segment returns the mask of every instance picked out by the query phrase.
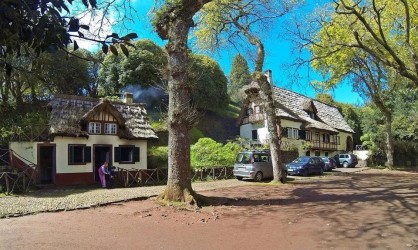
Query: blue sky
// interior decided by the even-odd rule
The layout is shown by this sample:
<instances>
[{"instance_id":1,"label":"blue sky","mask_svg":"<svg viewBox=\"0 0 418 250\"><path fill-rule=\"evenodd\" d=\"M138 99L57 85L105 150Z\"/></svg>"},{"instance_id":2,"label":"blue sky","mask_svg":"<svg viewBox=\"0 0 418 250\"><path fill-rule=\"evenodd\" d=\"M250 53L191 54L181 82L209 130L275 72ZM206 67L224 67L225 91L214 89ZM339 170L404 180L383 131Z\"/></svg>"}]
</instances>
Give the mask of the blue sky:
<instances>
[{"instance_id":1,"label":"blue sky","mask_svg":"<svg viewBox=\"0 0 418 250\"><path fill-rule=\"evenodd\" d=\"M278 25L270 31L268 36L263 41L265 45L266 53L265 69L271 69L273 73L273 81L276 86L283 87L310 97L315 97L315 91L309 81L316 80L320 80L320 76L310 70L309 77L307 77L309 69L306 67L299 69L298 74L302 75L301 79L296 80L290 73L295 71L287 66L296 60L297 55L292 49L292 45L285 34L285 30L283 26ZM140 39L145 38L150 39L162 46L164 43L153 30L150 19L148 14L153 5L154 0L135 0L134 4L138 12L139 19L128 26L130 32L136 32ZM363 102L360 96L351 89L353 88L346 83L341 83L333 90L329 92L336 101L354 104L362 104ZM225 74L229 76L233 57L239 52L232 50L223 50L213 54L205 53L218 61ZM307 5L296 13L298 18L303 18L307 15L317 6L329 2L329 0L307 0ZM286 24L288 29L291 22L292 15L284 17L281 21Z\"/></svg>"}]
</instances>

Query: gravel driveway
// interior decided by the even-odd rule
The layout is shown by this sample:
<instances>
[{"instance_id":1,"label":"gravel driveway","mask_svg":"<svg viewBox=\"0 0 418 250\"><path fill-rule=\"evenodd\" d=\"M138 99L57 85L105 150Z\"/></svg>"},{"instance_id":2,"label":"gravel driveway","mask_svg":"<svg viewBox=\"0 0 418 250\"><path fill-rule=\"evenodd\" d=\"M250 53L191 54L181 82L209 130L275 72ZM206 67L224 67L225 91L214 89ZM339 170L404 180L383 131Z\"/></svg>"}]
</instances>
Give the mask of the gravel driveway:
<instances>
[{"instance_id":1,"label":"gravel driveway","mask_svg":"<svg viewBox=\"0 0 418 250\"><path fill-rule=\"evenodd\" d=\"M87 208L116 202L139 199L148 198L160 194L163 190L165 186L147 186L145 187L119 188L111 189L102 189L62 188L31 191L27 194L23 196L7 196L0 199L0 218L30 214L42 212L61 211ZM208 182L197 182L192 184L194 190L199 191L215 189L225 187L230 187L251 184L251 182L241 182L233 179Z\"/></svg>"},{"instance_id":2,"label":"gravel driveway","mask_svg":"<svg viewBox=\"0 0 418 250\"><path fill-rule=\"evenodd\" d=\"M23 196L7 196L0 199L0 218L25 215L42 212L47 212L80 209L103 205L123 201L148 198L160 194L166 186L154 186L108 189L80 188L65 188L47 189L32 191ZM221 180L209 182L195 182L192 184L195 191L201 191L214 189L252 184L252 182L240 181L233 179ZM351 168L347 169L340 168L333 171L345 173L350 172L360 172L368 168ZM306 179L306 177L291 176L297 180L301 180ZM315 178L314 175L308 178Z\"/></svg>"}]
</instances>

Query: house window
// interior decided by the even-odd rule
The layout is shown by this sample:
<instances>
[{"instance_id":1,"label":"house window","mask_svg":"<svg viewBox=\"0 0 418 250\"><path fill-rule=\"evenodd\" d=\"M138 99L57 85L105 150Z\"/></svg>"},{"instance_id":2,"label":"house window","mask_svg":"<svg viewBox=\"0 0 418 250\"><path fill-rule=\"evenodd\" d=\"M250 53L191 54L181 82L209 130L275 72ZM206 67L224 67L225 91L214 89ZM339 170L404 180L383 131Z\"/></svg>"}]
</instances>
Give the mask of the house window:
<instances>
[{"instance_id":1,"label":"house window","mask_svg":"<svg viewBox=\"0 0 418 250\"><path fill-rule=\"evenodd\" d=\"M311 119L312 119L316 120L316 116L315 113L311 111L307 111L307 113Z\"/></svg>"},{"instance_id":2,"label":"house window","mask_svg":"<svg viewBox=\"0 0 418 250\"><path fill-rule=\"evenodd\" d=\"M117 128L116 123L105 123L104 133L106 134L110 134L115 135L117 132Z\"/></svg>"},{"instance_id":3,"label":"house window","mask_svg":"<svg viewBox=\"0 0 418 250\"><path fill-rule=\"evenodd\" d=\"M336 144L339 145L340 145L340 136L336 136Z\"/></svg>"},{"instance_id":4,"label":"house window","mask_svg":"<svg viewBox=\"0 0 418 250\"><path fill-rule=\"evenodd\" d=\"M132 164L140 161L140 148L132 145L124 145L119 147L115 147L115 162L118 162L122 164Z\"/></svg>"},{"instance_id":5,"label":"house window","mask_svg":"<svg viewBox=\"0 0 418 250\"><path fill-rule=\"evenodd\" d=\"M288 138L292 138L297 139L299 138L299 130L295 128L288 128Z\"/></svg>"},{"instance_id":6,"label":"house window","mask_svg":"<svg viewBox=\"0 0 418 250\"><path fill-rule=\"evenodd\" d=\"M100 134L101 132L101 123L97 122L90 122L89 125L89 133L92 134Z\"/></svg>"},{"instance_id":7,"label":"house window","mask_svg":"<svg viewBox=\"0 0 418 250\"><path fill-rule=\"evenodd\" d=\"M312 132L310 131L306 131L306 139L307 141L311 141L312 139Z\"/></svg>"},{"instance_id":8,"label":"house window","mask_svg":"<svg viewBox=\"0 0 418 250\"><path fill-rule=\"evenodd\" d=\"M315 156L320 156L320 151L315 151Z\"/></svg>"},{"instance_id":9,"label":"house window","mask_svg":"<svg viewBox=\"0 0 418 250\"><path fill-rule=\"evenodd\" d=\"M330 141L330 135L328 134L323 134L323 142L325 143L329 143Z\"/></svg>"},{"instance_id":10,"label":"house window","mask_svg":"<svg viewBox=\"0 0 418 250\"><path fill-rule=\"evenodd\" d=\"M258 139L258 135L257 130L252 130L252 140L257 140Z\"/></svg>"},{"instance_id":11,"label":"house window","mask_svg":"<svg viewBox=\"0 0 418 250\"><path fill-rule=\"evenodd\" d=\"M88 163L86 162L91 162L91 147L87 147L86 145L80 144L72 144L68 145L68 161L69 165L82 165Z\"/></svg>"}]
</instances>

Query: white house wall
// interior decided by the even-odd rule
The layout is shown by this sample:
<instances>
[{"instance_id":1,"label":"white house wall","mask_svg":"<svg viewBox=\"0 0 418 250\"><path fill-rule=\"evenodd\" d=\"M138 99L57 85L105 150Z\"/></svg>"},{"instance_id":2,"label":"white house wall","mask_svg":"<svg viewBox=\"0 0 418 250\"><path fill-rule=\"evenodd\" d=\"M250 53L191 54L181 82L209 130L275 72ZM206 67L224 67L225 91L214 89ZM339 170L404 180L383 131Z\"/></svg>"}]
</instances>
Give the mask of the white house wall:
<instances>
[{"instance_id":1,"label":"white house wall","mask_svg":"<svg viewBox=\"0 0 418 250\"><path fill-rule=\"evenodd\" d=\"M267 127L265 126L264 122L258 122L260 123L256 123L252 124L250 123L240 126L240 136L244 138L252 139L252 132L253 130L257 130L257 139L261 141L262 142L267 140L269 135Z\"/></svg>"},{"instance_id":2,"label":"white house wall","mask_svg":"<svg viewBox=\"0 0 418 250\"><path fill-rule=\"evenodd\" d=\"M37 163L36 159L37 153L37 143L31 142L10 142L9 147L12 150L17 154L19 159L20 159L26 163L31 163L35 164Z\"/></svg>"},{"instance_id":3,"label":"white house wall","mask_svg":"<svg viewBox=\"0 0 418 250\"><path fill-rule=\"evenodd\" d=\"M140 161L133 164L122 164L115 162L111 162L112 166L124 168L129 169L147 169L147 141L145 140L140 141L136 140L129 140L121 139L117 136L103 135L90 135L88 139L86 138L62 137L55 137L54 142L56 145L56 173L87 173L93 171L93 153L94 155L93 145L101 144L102 145L112 145L111 153L112 157L112 161L114 160L114 147L117 147L121 145L132 145L140 148ZM68 144L84 144L88 146L92 147L92 162L85 165L68 165Z\"/></svg>"},{"instance_id":4,"label":"white house wall","mask_svg":"<svg viewBox=\"0 0 418 250\"><path fill-rule=\"evenodd\" d=\"M337 150L340 151L346 151L347 142L347 138L350 137L352 138L350 139L353 139L352 134L344 132L339 132L340 140L340 145L337 145Z\"/></svg>"}]
</instances>

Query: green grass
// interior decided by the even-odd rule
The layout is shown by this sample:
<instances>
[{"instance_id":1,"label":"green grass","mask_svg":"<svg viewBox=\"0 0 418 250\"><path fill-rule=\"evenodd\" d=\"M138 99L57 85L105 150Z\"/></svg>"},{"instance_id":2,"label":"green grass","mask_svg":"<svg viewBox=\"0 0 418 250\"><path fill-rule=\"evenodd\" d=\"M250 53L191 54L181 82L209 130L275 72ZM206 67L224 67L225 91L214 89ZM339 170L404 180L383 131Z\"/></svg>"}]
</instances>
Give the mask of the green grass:
<instances>
[{"instance_id":1,"label":"green grass","mask_svg":"<svg viewBox=\"0 0 418 250\"><path fill-rule=\"evenodd\" d=\"M233 118L238 118L241 110L241 107L234 103L229 103L227 108L225 109L221 109L214 111L219 115L224 117Z\"/></svg>"}]
</instances>

